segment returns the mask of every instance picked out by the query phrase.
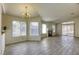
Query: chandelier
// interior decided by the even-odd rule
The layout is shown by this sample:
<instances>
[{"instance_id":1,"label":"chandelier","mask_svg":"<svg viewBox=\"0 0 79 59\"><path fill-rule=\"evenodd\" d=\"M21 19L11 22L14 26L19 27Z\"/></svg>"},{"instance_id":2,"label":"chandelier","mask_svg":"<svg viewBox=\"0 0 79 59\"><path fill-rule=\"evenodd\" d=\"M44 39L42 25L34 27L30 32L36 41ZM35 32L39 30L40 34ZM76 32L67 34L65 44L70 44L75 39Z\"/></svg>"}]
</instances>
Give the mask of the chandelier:
<instances>
[{"instance_id":1,"label":"chandelier","mask_svg":"<svg viewBox=\"0 0 79 59\"><path fill-rule=\"evenodd\" d=\"M25 11L23 15L24 18L29 18L30 17L30 13L28 12L28 8L29 7L25 6Z\"/></svg>"}]
</instances>

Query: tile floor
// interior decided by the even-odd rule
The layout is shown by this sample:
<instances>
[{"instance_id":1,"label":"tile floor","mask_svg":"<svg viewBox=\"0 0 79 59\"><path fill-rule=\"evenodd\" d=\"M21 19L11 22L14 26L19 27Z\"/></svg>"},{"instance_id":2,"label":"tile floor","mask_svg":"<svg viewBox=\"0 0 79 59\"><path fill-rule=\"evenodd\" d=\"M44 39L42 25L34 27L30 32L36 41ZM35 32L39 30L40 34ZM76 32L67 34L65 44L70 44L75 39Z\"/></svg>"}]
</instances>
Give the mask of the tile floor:
<instances>
[{"instance_id":1,"label":"tile floor","mask_svg":"<svg viewBox=\"0 0 79 59\"><path fill-rule=\"evenodd\" d=\"M52 37L46 38L44 39L39 42L24 42L10 45L6 46L5 53L3 54L8 55L79 55L79 38L77 38L66 36L62 36L60 37Z\"/></svg>"}]
</instances>

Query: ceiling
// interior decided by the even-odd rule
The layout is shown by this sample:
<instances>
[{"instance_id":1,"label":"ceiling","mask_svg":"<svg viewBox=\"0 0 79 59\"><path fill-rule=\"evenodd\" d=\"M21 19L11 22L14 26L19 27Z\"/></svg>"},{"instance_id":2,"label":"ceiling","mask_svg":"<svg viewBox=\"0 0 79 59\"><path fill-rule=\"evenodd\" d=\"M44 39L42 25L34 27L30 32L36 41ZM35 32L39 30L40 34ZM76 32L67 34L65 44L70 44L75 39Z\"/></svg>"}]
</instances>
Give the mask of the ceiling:
<instances>
[{"instance_id":1,"label":"ceiling","mask_svg":"<svg viewBox=\"0 0 79 59\"><path fill-rule=\"evenodd\" d=\"M51 22L51 21L55 22L59 22L71 19L74 17L77 17L79 14L79 7L78 9L79 5L79 4L71 3L30 3L32 4L28 3L30 4L26 3L27 4L19 3L5 3L7 4L3 4L3 7L4 13L16 16L18 16L22 17L23 13L25 13L26 9L25 11L25 6L29 7L28 8L28 12L32 15L30 16L33 17L40 15L42 17L43 21L46 21Z\"/></svg>"}]
</instances>

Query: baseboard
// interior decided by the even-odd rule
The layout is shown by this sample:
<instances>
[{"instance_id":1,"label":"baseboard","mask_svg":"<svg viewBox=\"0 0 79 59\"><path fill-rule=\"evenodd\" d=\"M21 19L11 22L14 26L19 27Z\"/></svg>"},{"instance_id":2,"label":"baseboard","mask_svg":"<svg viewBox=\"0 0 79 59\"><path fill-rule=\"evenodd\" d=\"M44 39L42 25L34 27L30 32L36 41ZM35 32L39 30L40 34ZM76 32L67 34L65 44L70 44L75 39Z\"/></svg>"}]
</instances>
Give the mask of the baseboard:
<instances>
[{"instance_id":1,"label":"baseboard","mask_svg":"<svg viewBox=\"0 0 79 59\"><path fill-rule=\"evenodd\" d=\"M26 41L21 41L12 43L6 44L6 46L16 44L26 42L40 42L41 40L40 41L36 40L24 40Z\"/></svg>"}]
</instances>

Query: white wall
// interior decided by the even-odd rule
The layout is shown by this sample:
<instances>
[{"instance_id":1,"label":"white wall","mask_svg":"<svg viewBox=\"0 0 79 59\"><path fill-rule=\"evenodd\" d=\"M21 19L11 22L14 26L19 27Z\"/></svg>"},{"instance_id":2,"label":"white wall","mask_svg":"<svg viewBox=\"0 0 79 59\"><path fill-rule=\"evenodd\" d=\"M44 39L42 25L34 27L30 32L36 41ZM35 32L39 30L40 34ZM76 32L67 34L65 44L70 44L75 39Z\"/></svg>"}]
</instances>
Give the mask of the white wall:
<instances>
[{"instance_id":1,"label":"white wall","mask_svg":"<svg viewBox=\"0 0 79 59\"><path fill-rule=\"evenodd\" d=\"M62 25L63 24L59 23L57 25L57 35L62 35Z\"/></svg>"},{"instance_id":2,"label":"white wall","mask_svg":"<svg viewBox=\"0 0 79 59\"><path fill-rule=\"evenodd\" d=\"M79 37L79 17L74 19L75 25L75 37Z\"/></svg>"}]
</instances>

